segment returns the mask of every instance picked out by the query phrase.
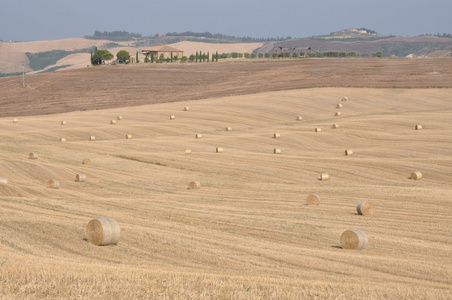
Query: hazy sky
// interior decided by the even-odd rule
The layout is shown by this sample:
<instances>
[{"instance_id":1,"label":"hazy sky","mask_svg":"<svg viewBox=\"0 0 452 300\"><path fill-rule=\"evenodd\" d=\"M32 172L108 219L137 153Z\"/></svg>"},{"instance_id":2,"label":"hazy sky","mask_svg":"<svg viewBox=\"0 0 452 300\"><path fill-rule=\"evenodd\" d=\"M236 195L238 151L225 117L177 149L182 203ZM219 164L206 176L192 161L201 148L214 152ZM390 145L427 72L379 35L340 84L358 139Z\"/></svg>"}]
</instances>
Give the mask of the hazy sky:
<instances>
[{"instance_id":1,"label":"hazy sky","mask_svg":"<svg viewBox=\"0 0 452 300\"><path fill-rule=\"evenodd\" d=\"M185 0L170 0L162 1L142 0L126 1L110 0L104 1L82 0L0 0L0 39L6 41L12 40L21 41L47 40L80 37L93 34L95 30L106 31L122 30L131 32L140 33L144 36L185 31L220 33L238 36L267 37L305 37L324 34L344 29L365 27L386 35L413 36L421 34L452 33L452 0L333 0Z\"/></svg>"}]
</instances>

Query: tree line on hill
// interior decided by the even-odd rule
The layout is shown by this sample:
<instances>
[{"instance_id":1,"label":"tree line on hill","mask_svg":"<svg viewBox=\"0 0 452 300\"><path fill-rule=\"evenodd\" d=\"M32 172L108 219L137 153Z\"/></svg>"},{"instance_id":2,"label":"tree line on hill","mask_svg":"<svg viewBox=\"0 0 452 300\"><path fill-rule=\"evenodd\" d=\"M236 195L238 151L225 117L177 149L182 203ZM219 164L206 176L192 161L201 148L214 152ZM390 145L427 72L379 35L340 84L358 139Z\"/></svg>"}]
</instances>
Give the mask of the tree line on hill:
<instances>
[{"instance_id":1,"label":"tree line on hill","mask_svg":"<svg viewBox=\"0 0 452 300\"><path fill-rule=\"evenodd\" d=\"M218 62L219 59L240 58L250 59L261 58L270 58L274 59L279 58L348 58L371 57L382 58L382 52L370 53L372 54L353 52L337 51L295 52L277 52L239 53L241 52L223 53L219 54L218 52L210 54L209 52L196 51L196 53L189 56L184 56L180 57L176 56L171 52L169 57L165 57L163 53L158 57L155 57L154 53L145 56L144 63L161 63L165 62L170 63L179 61L183 63L188 62ZM111 61L115 56L107 50L103 49L98 50L96 46L92 52L91 50L91 65L98 65L105 64L105 61ZM140 63L138 50L136 51L134 59L127 50L119 50L116 55L116 59L117 63L122 63L126 64L133 63Z\"/></svg>"}]
</instances>

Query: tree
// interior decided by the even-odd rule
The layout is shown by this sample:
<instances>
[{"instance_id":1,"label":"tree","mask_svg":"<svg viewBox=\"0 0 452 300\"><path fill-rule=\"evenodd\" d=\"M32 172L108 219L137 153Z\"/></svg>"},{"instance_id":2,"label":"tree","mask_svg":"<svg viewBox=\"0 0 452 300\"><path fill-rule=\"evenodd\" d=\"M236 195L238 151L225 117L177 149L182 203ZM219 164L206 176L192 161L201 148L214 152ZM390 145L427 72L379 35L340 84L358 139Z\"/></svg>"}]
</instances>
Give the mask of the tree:
<instances>
[{"instance_id":1,"label":"tree","mask_svg":"<svg viewBox=\"0 0 452 300\"><path fill-rule=\"evenodd\" d=\"M218 61L218 50L216 53L216 57L215 58L217 63Z\"/></svg>"},{"instance_id":2,"label":"tree","mask_svg":"<svg viewBox=\"0 0 452 300\"><path fill-rule=\"evenodd\" d=\"M163 63L163 62L165 58L163 53L161 53L159 57L158 62Z\"/></svg>"},{"instance_id":3,"label":"tree","mask_svg":"<svg viewBox=\"0 0 452 300\"><path fill-rule=\"evenodd\" d=\"M154 53L151 52L151 63L154 63Z\"/></svg>"},{"instance_id":4,"label":"tree","mask_svg":"<svg viewBox=\"0 0 452 300\"><path fill-rule=\"evenodd\" d=\"M251 53L251 57L250 55L251 58L256 58L256 53Z\"/></svg>"},{"instance_id":5,"label":"tree","mask_svg":"<svg viewBox=\"0 0 452 300\"><path fill-rule=\"evenodd\" d=\"M208 51L206 56L207 62L209 62L210 53Z\"/></svg>"},{"instance_id":6,"label":"tree","mask_svg":"<svg viewBox=\"0 0 452 300\"><path fill-rule=\"evenodd\" d=\"M171 57L170 60L172 64L173 61L173 52L171 52Z\"/></svg>"},{"instance_id":7,"label":"tree","mask_svg":"<svg viewBox=\"0 0 452 300\"><path fill-rule=\"evenodd\" d=\"M184 63L188 60L187 56L182 56L180 60L181 60L182 63Z\"/></svg>"},{"instance_id":8,"label":"tree","mask_svg":"<svg viewBox=\"0 0 452 300\"><path fill-rule=\"evenodd\" d=\"M198 61L198 52L196 52L195 59L196 64Z\"/></svg>"},{"instance_id":9,"label":"tree","mask_svg":"<svg viewBox=\"0 0 452 300\"><path fill-rule=\"evenodd\" d=\"M107 50L97 50L97 47L95 51L93 54L92 60L93 60L92 64L94 65L98 65L103 64L105 60L111 60L114 56Z\"/></svg>"},{"instance_id":10,"label":"tree","mask_svg":"<svg viewBox=\"0 0 452 300\"><path fill-rule=\"evenodd\" d=\"M138 51L136 51L136 63L139 63L140 61L138 55Z\"/></svg>"},{"instance_id":11,"label":"tree","mask_svg":"<svg viewBox=\"0 0 452 300\"><path fill-rule=\"evenodd\" d=\"M196 58L194 54L191 54L189 57L189 61L191 62L195 61Z\"/></svg>"},{"instance_id":12,"label":"tree","mask_svg":"<svg viewBox=\"0 0 452 300\"><path fill-rule=\"evenodd\" d=\"M263 58L264 56L264 54L260 52L259 51L258 56L259 58Z\"/></svg>"},{"instance_id":13,"label":"tree","mask_svg":"<svg viewBox=\"0 0 452 300\"><path fill-rule=\"evenodd\" d=\"M248 53L244 53L244 57L246 58L250 58L250 54Z\"/></svg>"},{"instance_id":14,"label":"tree","mask_svg":"<svg viewBox=\"0 0 452 300\"><path fill-rule=\"evenodd\" d=\"M149 57L146 55L144 61L144 63L149 63L150 61Z\"/></svg>"},{"instance_id":15,"label":"tree","mask_svg":"<svg viewBox=\"0 0 452 300\"><path fill-rule=\"evenodd\" d=\"M270 57L270 53L266 52L265 54L265 58L269 58Z\"/></svg>"},{"instance_id":16,"label":"tree","mask_svg":"<svg viewBox=\"0 0 452 300\"><path fill-rule=\"evenodd\" d=\"M128 51L124 50L119 50L121 51L117 52L116 58L117 57L119 63L126 63L129 59L130 55Z\"/></svg>"}]
</instances>

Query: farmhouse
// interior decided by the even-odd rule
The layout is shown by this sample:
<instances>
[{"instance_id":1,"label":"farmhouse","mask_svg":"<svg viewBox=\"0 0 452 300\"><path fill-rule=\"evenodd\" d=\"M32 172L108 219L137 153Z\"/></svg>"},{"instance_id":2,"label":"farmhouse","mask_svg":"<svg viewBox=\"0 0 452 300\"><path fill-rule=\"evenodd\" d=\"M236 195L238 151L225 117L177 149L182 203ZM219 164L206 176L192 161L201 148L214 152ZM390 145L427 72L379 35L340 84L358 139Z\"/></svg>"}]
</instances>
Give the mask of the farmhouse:
<instances>
[{"instance_id":1,"label":"farmhouse","mask_svg":"<svg viewBox=\"0 0 452 300\"><path fill-rule=\"evenodd\" d=\"M152 48L142 50L142 54L149 57L153 52L155 58L159 58L162 53L164 57L165 58L169 58L172 56L171 55L179 57L179 58L183 56L183 51L179 49L166 45L158 45L160 46L150 47Z\"/></svg>"}]
</instances>

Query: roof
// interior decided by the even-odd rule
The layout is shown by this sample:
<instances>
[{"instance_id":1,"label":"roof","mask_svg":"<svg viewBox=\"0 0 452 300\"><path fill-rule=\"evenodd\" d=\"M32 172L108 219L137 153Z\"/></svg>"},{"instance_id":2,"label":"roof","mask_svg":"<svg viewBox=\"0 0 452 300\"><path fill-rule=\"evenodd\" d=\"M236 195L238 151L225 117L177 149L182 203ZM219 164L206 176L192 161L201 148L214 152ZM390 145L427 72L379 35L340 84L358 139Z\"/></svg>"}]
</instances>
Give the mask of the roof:
<instances>
[{"instance_id":1,"label":"roof","mask_svg":"<svg viewBox=\"0 0 452 300\"><path fill-rule=\"evenodd\" d=\"M155 46L147 49L143 49L143 51L149 51L166 52L182 52L184 51L167 45L158 45L160 46Z\"/></svg>"}]
</instances>

